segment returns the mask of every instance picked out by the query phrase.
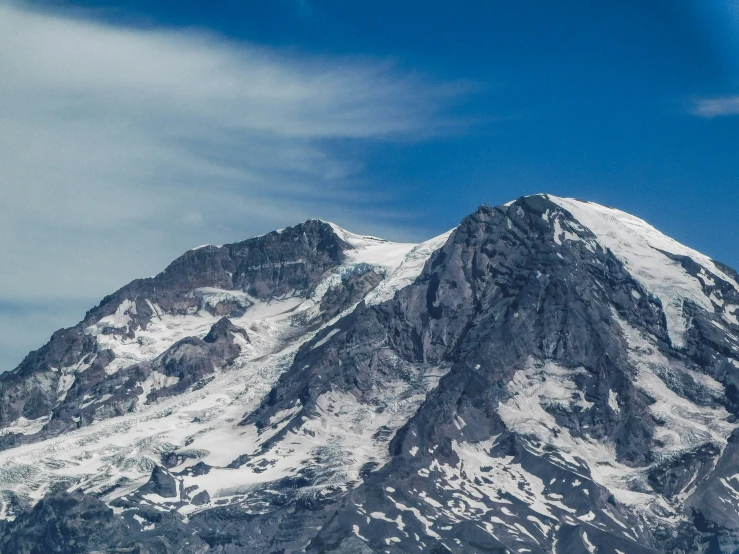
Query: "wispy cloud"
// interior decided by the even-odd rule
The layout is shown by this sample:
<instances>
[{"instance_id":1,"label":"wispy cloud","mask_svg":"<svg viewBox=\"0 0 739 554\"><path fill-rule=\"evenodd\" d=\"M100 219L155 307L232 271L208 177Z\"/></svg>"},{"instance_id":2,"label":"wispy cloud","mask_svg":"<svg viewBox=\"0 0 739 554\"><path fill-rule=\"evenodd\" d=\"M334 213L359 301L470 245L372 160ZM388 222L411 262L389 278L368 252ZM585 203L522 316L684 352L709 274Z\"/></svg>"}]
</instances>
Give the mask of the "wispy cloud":
<instances>
[{"instance_id":1,"label":"wispy cloud","mask_svg":"<svg viewBox=\"0 0 739 554\"><path fill-rule=\"evenodd\" d=\"M381 233L381 223L370 224L374 196L361 185L362 158L345 158L336 146L351 141L383 141L417 139L447 131L454 123L447 115L449 106L469 89L464 84L444 82L405 72L386 60L315 57L233 42L198 31L129 28L33 10L18 2L0 2L0 257L0 301L11 299L16 303L79 299L80 306L133 278L156 272L177 253L200 242L235 240L313 216L333 217L345 224ZM14 335L13 324L0 319L0 334Z\"/></svg>"},{"instance_id":2,"label":"wispy cloud","mask_svg":"<svg viewBox=\"0 0 739 554\"><path fill-rule=\"evenodd\" d=\"M690 112L695 115L706 118L710 118L739 115L739 95L729 95L725 96L713 97L695 99L691 105Z\"/></svg>"}]
</instances>

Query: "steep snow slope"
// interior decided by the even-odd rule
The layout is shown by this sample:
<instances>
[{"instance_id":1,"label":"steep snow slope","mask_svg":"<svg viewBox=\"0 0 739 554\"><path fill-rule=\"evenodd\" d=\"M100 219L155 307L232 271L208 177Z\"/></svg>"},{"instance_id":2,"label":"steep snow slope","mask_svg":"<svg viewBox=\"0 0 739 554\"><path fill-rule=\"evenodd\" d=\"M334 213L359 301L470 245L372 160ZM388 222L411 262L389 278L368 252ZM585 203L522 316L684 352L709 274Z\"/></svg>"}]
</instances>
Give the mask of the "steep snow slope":
<instances>
[{"instance_id":1,"label":"steep snow slope","mask_svg":"<svg viewBox=\"0 0 739 554\"><path fill-rule=\"evenodd\" d=\"M727 275L708 257L666 236L644 221L625 212L593 203L556 197L548 195L551 200L570 212L583 225L595 234L599 243L613 252L645 287L661 301L667 319L670 338L677 347L684 346L684 338L689 322L683 311L684 300L690 300L709 312L714 312L714 306L726 321L739 325L737 314L739 306L727 302L718 294L705 294L705 287L713 285L716 276L733 286L739 292L739 283ZM680 264L680 257L687 257L700 266L697 271L689 271Z\"/></svg>"},{"instance_id":2,"label":"steep snow slope","mask_svg":"<svg viewBox=\"0 0 739 554\"><path fill-rule=\"evenodd\" d=\"M251 348L243 348L239 357L230 368L219 368L213 379L201 388L151 404L140 404L135 411L120 417L103 420L57 437L0 452L0 487L6 492L11 491L22 500L35 501L60 483L65 483L75 490L100 493L106 491L110 499L137 488L147 480L155 463L166 453L206 435L213 441L207 456L229 456L237 439L245 433L235 425L247 410L260 401L288 363L297 345L291 345L285 350L284 335L290 328L290 313L301 300L290 299L271 303L261 310L233 320L234 324L250 329ZM208 314L193 314L169 325L179 332L184 329L204 336L216 320ZM18 481L19 474L27 477ZM139 356L151 355L146 351Z\"/></svg>"},{"instance_id":3,"label":"steep snow slope","mask_svg":"<svg viewBox=\"0 0 739 554\"><path fill-rule=\"evenodd\" d=\"M332 223L328 223L340 239L351 245L352 249L348 252L347 260L349 264L363 263L387 268L391 270L397 268L411 251L417 246L412 243L395 243L378 237L358 235L341 228Z\"/></svg>"},{"instance_id":4,"label":"steep snow slope","mask_svg":"<svg viewBox=\"0 0 739 554\"><path fill-rule=\"evenodd\" d=\"M401 263L390 271L387 278L380 283L376 288L367 295L365 301L368 305L381 303L392 298L395 292L411 284L421 272L424 265L433 252L442 247L453 231L453 229L434 238L414 246L404 257Z\"/></svg>"}]
</instances>

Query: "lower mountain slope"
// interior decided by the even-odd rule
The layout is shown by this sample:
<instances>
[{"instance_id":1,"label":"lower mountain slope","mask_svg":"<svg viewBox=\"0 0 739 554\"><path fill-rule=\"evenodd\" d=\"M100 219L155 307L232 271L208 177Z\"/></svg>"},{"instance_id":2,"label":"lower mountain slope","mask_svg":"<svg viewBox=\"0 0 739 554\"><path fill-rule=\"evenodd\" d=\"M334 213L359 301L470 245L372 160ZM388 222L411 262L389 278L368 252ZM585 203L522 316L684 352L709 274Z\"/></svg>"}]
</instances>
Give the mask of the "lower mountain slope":
<instances>
[{"instance_id":1,"label":"lower mountain slope","mask_svg":"<svg viewBox=\"0 0 739 554\"><path fill-rule=\"evenodd\" d=\"M102 302L75 328L59 332L15 371L0 377L0 545L4 552L32 552L52 543L58 552L498 552L569 553L732 552L739 547L739 476L733 469L739 456L739 280L732 270L671 240L634 216L591 203L536 194L498 207L481 206L453 231L419 245L391 243L314 221L234 245L192 250L154 279L133 282Z\"/></svg>"}]
</instances>

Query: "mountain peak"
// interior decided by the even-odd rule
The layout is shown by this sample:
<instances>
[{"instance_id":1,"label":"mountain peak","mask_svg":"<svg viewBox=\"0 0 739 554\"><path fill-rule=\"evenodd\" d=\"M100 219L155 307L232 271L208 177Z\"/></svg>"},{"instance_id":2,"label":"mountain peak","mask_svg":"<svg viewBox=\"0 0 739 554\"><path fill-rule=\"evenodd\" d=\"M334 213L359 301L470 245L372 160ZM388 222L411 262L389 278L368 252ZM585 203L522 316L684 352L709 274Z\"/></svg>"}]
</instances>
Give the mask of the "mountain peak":
<instances>
[{"instance_id":1,"label":"mountain peak","mask_svg":"<svg viewBox=\"0 0 739 554\"><path fill-rule=\"evenodd\" d=\"M189 250L155 278L137 280L105 298L78 326L58 332L14 372L0 376L0 520L0 550L31 543L68 545L54 531L75 525L66 519L84 511L87 529L99 521L106 534L87 533L86 550L134 549L194 553L217 549L236 552L413 552L420 551L567 552L709 552L739 548L736 464L739 459L739 284L733 271L674 241L635 216L593 203L538 193L495 207L483 205L449 232L417 245L351 233L329 222L313 220L241 242Z\"/></svg>"}]
</instances>

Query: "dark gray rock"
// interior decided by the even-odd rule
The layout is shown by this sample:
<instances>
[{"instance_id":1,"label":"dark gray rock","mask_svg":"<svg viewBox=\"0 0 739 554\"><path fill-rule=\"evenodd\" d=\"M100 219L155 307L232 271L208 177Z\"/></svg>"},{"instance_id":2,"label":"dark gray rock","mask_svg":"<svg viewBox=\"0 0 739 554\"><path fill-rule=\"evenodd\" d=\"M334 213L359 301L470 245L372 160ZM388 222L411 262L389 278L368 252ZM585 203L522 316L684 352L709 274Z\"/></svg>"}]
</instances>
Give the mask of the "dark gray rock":
<instances>
[{"instance_id":1,"label":"dark gray rock","mask_svg":"<svg viewBox=\"0 0 739 554\"><path fill-rule=\"evenodd\" d=\"M131 537L129 527L103 503L86 495L62 492L48 496L40 501L34 508L8 525L5 535L0 539L0 548L1 552L24 554L60 553L67 554L89 552L100 550L124 552L142 552Z\"/></svg>"},{"instance_id":2,"label":"dark gray rock","mask_svg":"<svg viewBox=\"0 0 739 554\"><path fill-rule=\"evenodd\" d=\"M172 475L160 466L155 466L153 470L149 481L144 485L138 489L138 493L145 494L153 493L166 498L173 498L178 496L177 483Z\"/></svg>"},{"instance_id":3,"label":"dark gray rock","mask_svg":"<svg viewBox=\"0 0 739 554\"><path fill-rule=\"evenodd\" d=\"M210 499L209 495L207 491L202 491L194 496L193 496L192 500L192 504L197 505L201 505L209 503Z\"/></svg>"}]
</instances>

